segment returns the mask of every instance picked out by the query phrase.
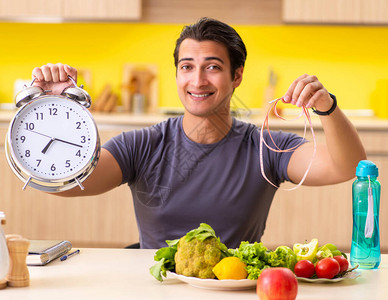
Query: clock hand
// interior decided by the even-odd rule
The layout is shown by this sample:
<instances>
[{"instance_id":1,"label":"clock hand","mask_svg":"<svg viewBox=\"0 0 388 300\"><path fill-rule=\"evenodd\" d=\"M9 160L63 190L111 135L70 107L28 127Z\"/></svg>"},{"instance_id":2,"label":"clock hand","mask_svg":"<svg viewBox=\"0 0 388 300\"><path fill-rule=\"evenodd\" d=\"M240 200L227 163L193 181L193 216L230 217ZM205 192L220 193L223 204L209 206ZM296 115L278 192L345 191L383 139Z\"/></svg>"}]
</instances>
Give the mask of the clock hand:
<instances>
[{"instance_id":1,"label":"clock hand","mask_svg":"<svg viewBox=\"0 0 388 300\"><path fill-rule=\"evenodd\" d=\"M50 140L49 142L42 151L44 154L53 141L57 141L65 143L82 148L84 146L67 141L57 138L55 138L45 134L32 130L29 129L27 130L37 134L50 138ZM43 151L44 149L45 151L44 153Z\"/></svg>"},{"instance_id":2,"label":"clock hand","mask_svg":"<svg viewBox=\"0 0 388 300\"><path fill-rule=\"evenodd\" d=\"M54 138L50 136L39 132L33 130L27 129L29 131L43 136L47 137L51 139L52 139Z\"/></svg>"},{"instance_id":3,"label":"clock hand","mask_svg":"<svg viewBox=\"0 0 388 300\"><path fill-rule=\"evenodd\" d=\"M54 140L65 143L78 147L82 148L84 146L77 144L67 141L57 138L54 138Z\"/></svg>"},{"instance_id":4,"label":"clock hand","mask_svg":"<svg viewBox=\"0 0 388 300\"><path fill-rule=\"evenodd\" d=\"M55 138L52 137L48 135L38 132L33 130L27 129L28 131L44 136L50 138L50 140L46 146L45 146L41 152L44 154L45 154L52 143L54 142Z\"/></svg>"},{"instance_id":5,"label":"clock hand","mask_svg":"<svg viewBox=\"0 0 388 300\"><path fill-rule=\"evenodd\" d=\"M54 142L55 138L51 138L49 142L48 143L41 152L44 154L45 154L52 143Z\"/></svg>"},{"instance_id":6,"label":"clock hand","mask_svg":"<svg viewBox=\"0 0 388 300\"><path fill-rule=\"evenodd\" d=\"M69 144L75 146L82 148L84 146L80 145L70 142L60 139L55 138L51 138L51 139L48 143L44 148L42 151L43 154L45 154L50 146L54 141L57 141Z\"/></svg>"}]
</instances>

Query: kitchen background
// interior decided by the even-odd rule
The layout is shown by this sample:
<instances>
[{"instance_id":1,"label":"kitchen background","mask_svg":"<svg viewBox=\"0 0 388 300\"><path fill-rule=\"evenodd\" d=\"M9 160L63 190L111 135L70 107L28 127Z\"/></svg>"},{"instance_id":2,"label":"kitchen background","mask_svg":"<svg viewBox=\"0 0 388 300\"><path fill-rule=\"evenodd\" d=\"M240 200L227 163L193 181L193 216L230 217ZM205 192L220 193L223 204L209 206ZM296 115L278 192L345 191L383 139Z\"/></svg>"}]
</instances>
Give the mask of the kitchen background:
<instances>
[{"instance_id":1,"label":"kitchen background","mask_svg":"<svg viewBox=\"0 0 388 300\"><path fill-rule=\"evenodd\" d=\"M275 85L275 97L281 96L295 78L304 73L315 74L332 93L336 94L341 107L345 109L358 110L360 114L372 109L378 117L388 117L388 28L384 26L364 26L360 24L337 25L341 20L328 24L285 23L281 19L282 5L281 1L255 1L241 1L236 9L236 16L232 17L230 5L237 6L234 1L211 1L212 5L205 5L206 1L193 1L203 6L184 4L177 1L164 1L164 7L156 1L143 1L143 12L150 22L144 22L140 11L139 20L121 21L107 23L92 19L50 23L50 18L25 17L25 22L0 22L0 101L5 104L13 101L15 79L31 79L31 72L34 67L51 62L62 62L87 71L91 79L87 88L93 98L97 98L108 83L119 96L119 105L125 64L150 64L156 66L158 83L157 104L159 108L172 108L181 107L176 91L174 75L175 71L172 54L176 40L184 24L196 21L201 16L218 17L226 22L231 21L246 43L248 54L243 82L235 94L251 109L263 107L263 98L269 85ZM174 14L187 14L186 18L180 16L176 23L167 20L174 20ZM257 22L249 9L261 9L261 14L256 13ZM159 6L159 14L166 14L169 4L172 11L163 18L156 13ZM214 16L215 3L222 3L226 8L220 7ZM275 79L270 81L271 70ZM113 4L121 1L109 1ZM266 9L267 17L263 17ZM23 16L21 12L16 13Z\"/></svg>"},{"instance_id":2,"label":"kitchen background","mask_svg":"<svg viewBox=\"0 0 388 300\"><path fill-rule=\"evenodd\" d=\"M380 217L382 250L388 252L388 210L384 200L388 184L388 45L388 0L201 0L183 1L175 0L0 0L0 109L0 209L7 215L6 233L17 233L31 239L68 239L77 247L122 247L139 241L130 193L125 185L100 196L64 199L30 189L21 191L22 184L10 170L4 154L4 138L10 119L13 115L15 84L20 88L19 79L30 81L32 68L51 62L63 62L80 69L80 79L96 103L94 107L109 107L110 113L92 113L98 125L102 142L123 131L154 124L168 117L160 112L181 112L182 108L176 91L175 72L172 55L176 39L185 24L190 24L204 16L214 17L234 26L245 41L248 51L243 83L235 92L237 105L252 112L260 111L268 100L282 96L294 79L304 73L315 74L338 99L339 105L352 119L364 143L369 158L379 166L382 195ZM286 184L278 191L271 208L263 241L266 246L290 245L317 237L322 243L333 243L345 251L350 251L352 221L351 180L341 184L324 187L303 187L291 192L284 191ZM127 99L138 89L148 92L153 105L146 114L128 114ZM303 133L303 124L299 122L285 122L272 118L271 128ZM313 124L318 141L325 139L319 121ZM251 114L249 121L261 125L262 116ZM143 90L139 84L141 78L151 84ZM117 102L117 106L110 106L111 100ZM106 105L99 105L102 99Z\"/></svg>"}]
</instances>

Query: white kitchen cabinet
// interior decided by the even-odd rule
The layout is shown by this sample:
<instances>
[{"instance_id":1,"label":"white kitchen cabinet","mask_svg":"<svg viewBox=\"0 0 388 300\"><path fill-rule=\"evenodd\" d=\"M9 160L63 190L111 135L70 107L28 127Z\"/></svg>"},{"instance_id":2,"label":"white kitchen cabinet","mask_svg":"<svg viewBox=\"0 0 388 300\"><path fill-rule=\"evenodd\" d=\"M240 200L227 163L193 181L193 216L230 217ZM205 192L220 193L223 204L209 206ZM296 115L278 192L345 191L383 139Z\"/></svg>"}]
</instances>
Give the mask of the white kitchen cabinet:
<instances>
[{"instance_id":1,"label":"white kitchen cabinet","mask_svg":"<svg viewBox=\"0 0 388 300\"><path fill-rule=\"evenodd\" d=\"M49 21L54 19L68 21L76 20L79 21L128 21L139 20L141 17L141 10L142 0L48 0L36 0L32 1L28 0L0 0L0 19L5 20L38 21Z\"/></svg>"},{"instance_id":2,"label":"white kitchen cabinet","mask_svg":"<svg viewBox=\"0 0 388 300\"><path fill-rule=\"evenodd\" d=\"M388 24L388 0L370 0L366 1L361 1L361 23L368 24Z\"/></svg>"},{"instance_id":3,"label":"white kitchen cabinet","mask_svg":"<svg viewBox=\"0 0 388 300\"><path fill-rule=\"evenodd\" d=\"M63 0L32 0L34 1L26 0L0 0L0 19L21 19L52 18L58 18L61 16L62 8L62 4Z\"/></svg>"},{"instance_id":4,"label":"white kitchen cabinet","mask_svg":"<svg viewBox=\"0 0 388 300\"><path fill-rule=\"evenodd\" d=\"M63 4L63 18L71 20L71 19L94 20L94 21L101 20L112 20L119 21L138 20L141 16L141 0L71 0L65 0Z\"/></svg>"},{"instance_id":5,"label":"white kitchen cabinet","mask_svg":"<svg viewBox=\"0 0 388 300\"><path fill-rule=\"evenodd\" d=\"M333 0L283 0L283 22L300 23L353 23L360 22L360 4L361 0L343 0L339 1Z\"/></svg>"},{"instance_id":6,"label":"white kitchen cabinet","mask_svg":"<svg viewBox=\"0 0 388 300\"><path fill-rule=\"evenodd\" d=\"M388 0L340 0L283 0L283 21L286 23L299 23L322 24L372 24L388 24Z\"/></svg>"}]
</instances>

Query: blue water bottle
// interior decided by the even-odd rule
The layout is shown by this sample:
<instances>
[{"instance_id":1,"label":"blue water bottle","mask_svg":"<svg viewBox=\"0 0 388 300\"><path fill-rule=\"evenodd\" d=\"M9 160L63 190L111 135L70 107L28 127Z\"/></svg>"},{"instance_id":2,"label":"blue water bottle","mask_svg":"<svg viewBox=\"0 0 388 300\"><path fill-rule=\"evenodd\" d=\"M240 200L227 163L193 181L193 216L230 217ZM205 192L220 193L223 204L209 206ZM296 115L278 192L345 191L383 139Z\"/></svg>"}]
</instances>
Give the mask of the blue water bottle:
<instances>
[{"instance_id":1,"label":"blue water bottle","mask_svg":"<svg viewBox=\"0 0 388 300\"><path fill-rule=\"evenodd\" d=\"M375 269L379 266L381 259L380 247L379 218L380 194L381 188L379 181L377 180L378 174L378 169L373 162L366 160L361 160L356 169L356 174L357 178L352 186L353 208L353 228L351 249L350 258L350 262L352 266L358 265L362 269Z\"/></svg>"}]
</instances>

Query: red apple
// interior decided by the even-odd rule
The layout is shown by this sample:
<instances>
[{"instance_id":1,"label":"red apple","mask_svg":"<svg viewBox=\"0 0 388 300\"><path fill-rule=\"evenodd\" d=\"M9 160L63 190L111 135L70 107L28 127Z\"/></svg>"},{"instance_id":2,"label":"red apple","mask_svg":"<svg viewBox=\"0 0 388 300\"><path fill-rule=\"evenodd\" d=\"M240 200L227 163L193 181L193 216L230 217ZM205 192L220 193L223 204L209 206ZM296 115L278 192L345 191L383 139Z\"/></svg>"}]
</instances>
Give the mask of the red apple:
<instances>
[{"instance_id":1,"label":"red apple","mask_svg":"<svg viewBox=\"0 0 388 300\"><path fill-rule=\"evenodd\" d=\"M258 295L261 300L292 300L296 299L298 288L298 284L297 280L295 276L291 270L287 268L269 268L263 270L260 275L257 282L257 288L256 290Z\"/></svg>"}]
</instances>

